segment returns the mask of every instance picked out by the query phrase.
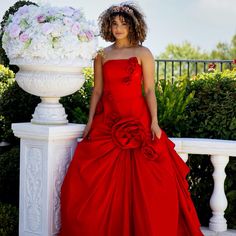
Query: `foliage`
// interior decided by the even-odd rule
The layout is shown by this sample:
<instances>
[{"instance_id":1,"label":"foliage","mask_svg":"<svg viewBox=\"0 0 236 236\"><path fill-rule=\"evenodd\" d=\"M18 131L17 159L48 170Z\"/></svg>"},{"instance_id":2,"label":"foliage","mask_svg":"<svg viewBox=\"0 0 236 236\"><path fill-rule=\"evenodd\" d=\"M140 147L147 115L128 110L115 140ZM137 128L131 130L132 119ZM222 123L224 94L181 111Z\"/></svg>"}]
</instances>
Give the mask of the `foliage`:
<instances>
[{"instance_id":1,"label":"foliage","mask_svg":"<svg viewBox=\"0 0 236 236\"><path fill-rule=\"evenodd\" d=\"M185 127L182 131L182 135L186 137L212 138L236 140L236 102L235 104L236 97L236 70L227 70L222 72L216 71L212 73L202 73L191 79L188 88L188 94L195 90L195 95L188 108L185 115L187 115L188 119L185 123Z\"/></svg>"},{"instance_id":2,"label":"foliage","mask_svg":"<svg viewBox=\"0 0 236 236\"><path fill-rule=\"evenodd\" d=\"M229 162L227 166L225 171L227 176L229 176L229 178L226 178L225 183L225 189L226 195L228 202L228 206L225 212L225 216L228 222L228 227L232 229L232 228L236 229L236 186L236 162L235 157L231 157Z\"/></svg>"},{"instance_id":3,"label":"foliage","mask_svg":"<svg viewBox=\"0 0 236 236\"><path fill-rule=\"evenodd\" d=\"M14 236L18 235L18 211L17 207L13 206L9 204L4 204L0 202L0 235L3 236Z\"/></svg>"},{"instance_id":4,"label":"foliage","mask_svg":"<svg viewBox=\"0 0 236 236\"><path fill-rule=\"evenodd\" d=\"M190 174L188 175L189 189L190 187L191 196L197 211L200 221L203 226L208 226L209 220L212 216L212 212L209 203L213 190L213 180L212 175L213 171L213 167L210 161L210 156L206 155L189 155L188 159L187 164L190 168Z\"/></svg>"},{"instance_id":5,"label":"foliage","mask_svg":"<svg viewBox=\"0 0 236 236\"><path fill-rule=\"evenodd\" d=\"M3 30L8 20L9 16L9 15L13 14L12 15L21 7L25 5L37 5L37 4L33 2L26 0L28 1L22 0L20 0L16 2L15 1L14 5L9 8L5 13L2 19L3 19L1 23L0 22L1 27L0 34L0 63L4 64L5 66L9 65L9 60L6 54L4 49L2 47L2 42ZM15 68L16 70L18 69L16 68Z\"/></svg>"},{"instance_id":6,"label":"foliage","mask_svg":"<svg viewBox=\"0 0 236 236\"><path fill-rule=\"evenodd\" d=\"M182 45L174 44L170 44L166 47L165 51L158 56L158 58L163 59L187 59L208 59L209 57L207 53L206 52L202 52L200 48L192 46L189 42L186 41L181 44Z\"/></svg>"},{"instance_id":7,"label":"foliage","mask_svg":"<svg viewBox=\"0 0 236 236\"><path fill-rule=\"evenodd\" d=\"M161 53L157 59L199 59L204 60L208 59L209 55L205 52L202 52L199 47L195 47L190 44L190 43L186 41L180 45L170 44L168 45L163 53ZM172 63L167 63L165 69L165 65L164 63L160 63L159 67L160 75L159 73L160 78L164 78L165 70L166 70L168 76L167 77L168 80L172 81L176 79L176 75L180 76L179 75L179 63L174 63L172 66ZM188 64L182 61L181 66L182 72L181 70L182 75L184 75L188 73ZM189 65L189 74L191 75L195 73L195 66L192 62ZM203 70L203 64L199 64L198 66L198 70L201 71ZM172 77L169 76L172 75L172 68L175 75Z\"/></svg>"},{"instance_id":8,"label":"foliage","mask_svg":"<svg viewBox=\"0 0 236 236\"><path fill-rule=\"evenodd\" d=\"M232 38L231 42L230 44L226 43L219 42L216 46L216 48L211 52L210 57L213 59L221 59L223 60L236 59L236 33Z\"/></svg>"},{"instance_id":9,"label":"foliage","mask_svg":"<svg viewBox=\"0 0 236 236\"><path fill-rule=\"evenodd\" d=\"M9 88L14 82L14 72L0 64L0 101L2 100L2 96L3 92ZM1 140L5 139L3 138L9 135L9 130L6 126L6 121L4 116L0 112L0 140Z\"/></svg>"},{"instance_id":10,"label":"foliage","mask_svg":"<svg viewBox=\"0 0 236 236\"><path fill-rule=\"evenodd\" d=\"M69 96L65 97L61 99L61 102L64 106L68 115L68 117L71 122L80 123L87 123L88 116L89 112L90 99L94 83L93 80L93 72L92 68L88 67L83 70L83 73L85 77L85 82L82 88L75 93Z\"/></svg>"},{"instance_id":11,"label":"foliage","mask_svg":"<svg viewBox=\"0 0 236 236\"><path fill-rule=\"evenodd\" d=\"M180 44L171 44L167 45L165 51L160 54L157 58L158 59L198 59L205 60L210 59L208 60L216 59L227 60L236 59L236 33L232 38L230 43L224 42L219 42L216 46L216 48L211 51L207 52L208 51L203 51L198 47L194 47L191 43L186 41L179 45Z\"/></svg>"},{"instance_id":12,"label":"foliage","mask_svg":"<svg viewBox=\"0 0 236 236\"><path fill-rule=\"evenodd\" d=\"M193 91L187 95L187 85L188 83L186 78L181 78L183 79L176 80L173 84L169 81L164 80L160 80L156 88L156 94L158 106L158 119L161 126L170 136L180 137L181 131L181 125L185 119L187 119L186 115L184 115L184 112L190 102L193 98L195 92Z\"/></svg>"},{"instance_id":13,"label":"foliage","mask_svg":"<svg viewBox=\"0 0 236 236\"><path fill-rule=\"evenodd\" d=\"M6 80L0 81L0 110L1 138L7 141L15 143L17 139L14 136L11 129L11 123L23 122L27 121L31 119L31 114L33 113L36 106L40 101L39 97L34 96L27 93L21 89L13 79Z\"/></svg>"},{"instance_id":14,"label":"foliage","mask_svg":"<svg viewBox=\"0 0 236 236\"><path fill-rule=\"evenodd\" d=\"M16 205L18 205L19 185L19 158L20 154L19 147L16 146L10 150L0 155L0 191L1 193L0 198L0 202L10 203Z\"/></svg>"},{"instance_id":15,"label":"foliage","mask_svg":"<svg viewBox=\"0 0 236 236\"><path fill-rule=\"evenodd\" d=\"M210 60L232 60L236 59L236 33L232 38L231 43L225 43L219 42L216 46L216 48L209 52L203 51L198 47L195 47L186 41L181 44L170 44L166 47L165 51L158 56L157 59L186 59L191 60L189 59ZM159 78L164 78L165 70L167 73L167 79L171 81L176 79L180 75L179 67L180 69L180 63L175 62L172 66L172 63L166 63L166 65L160 61L159 66ZM199 73L199 71L203 71L207 68L204 68L204 63L197 63L197 67L195 63L189 63L189 72L190 78L195 73L196 69ZM188 63L184 62L181 62L181 75L188 75ZM222 64L216 63L217 68L222 67L223 70L230 69L230 64L226 63ZM172 74L172 69L173 71L173 77Z\"/></svg>"}]
</instances>

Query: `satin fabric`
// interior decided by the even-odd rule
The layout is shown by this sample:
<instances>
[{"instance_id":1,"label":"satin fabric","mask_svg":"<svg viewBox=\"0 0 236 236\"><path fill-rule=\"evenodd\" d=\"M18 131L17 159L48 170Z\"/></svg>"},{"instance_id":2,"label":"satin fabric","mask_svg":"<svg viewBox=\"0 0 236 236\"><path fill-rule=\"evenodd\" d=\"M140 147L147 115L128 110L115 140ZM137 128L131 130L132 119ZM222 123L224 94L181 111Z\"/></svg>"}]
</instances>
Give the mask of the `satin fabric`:
<instances>
[{"instance_id":1,"label":"satin fabric","mask_svg":"<svg viewBox=\"0 0 236 236\"><path fill-rule=\"evenodd\" d=\"M174 145L163 130L159 140L156 136L153 141L150 126L151 121L150 114L146 101L142 93L142 85L143 81L142 68L135 56L130 58L110 60L103 65L103 94L97 106L91 129L87 137L78 144L61 189L61 227L60 236L202 236L200 225L188 188L186 176L189 172L189 168L174 150Z\"/></svg>"}]
</instances>

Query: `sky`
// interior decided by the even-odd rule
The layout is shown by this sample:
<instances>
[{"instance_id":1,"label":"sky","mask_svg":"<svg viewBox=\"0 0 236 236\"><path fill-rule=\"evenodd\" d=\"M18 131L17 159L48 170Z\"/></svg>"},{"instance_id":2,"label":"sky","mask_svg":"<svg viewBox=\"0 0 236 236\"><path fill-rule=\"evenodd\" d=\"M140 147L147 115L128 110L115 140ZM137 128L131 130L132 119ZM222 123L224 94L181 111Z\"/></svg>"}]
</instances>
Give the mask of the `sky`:
<instances>
[{"instance_id":1,"label":"sky","mask_svg":"<svg viewBox=\"0 0 236 236\"><path fill-rule=\"evenodd\" d=\"M145 46L149 48L155 56L157 56L164 51L167 45L171 43L176 44L181 44L186 40L196 47L200 47L204 51L210 51L215 47L218 42L230 43L231 39L236 32L236 0L136 0L136 2L143 11L148 27L147 37L143 44ZM53 6L71 6L75 8L82 8L87 19L93 20L96 22L100 13L109 7L114 4L118 4L123 1L105 0L31 0L37 3L49 3ZM5 11L17 1L13 0L0 0L0 18L1 20ZM109 45L109 42L106 42L100 38L99 41L99 46L104 47Z\"/></svg>"}]
</instances>

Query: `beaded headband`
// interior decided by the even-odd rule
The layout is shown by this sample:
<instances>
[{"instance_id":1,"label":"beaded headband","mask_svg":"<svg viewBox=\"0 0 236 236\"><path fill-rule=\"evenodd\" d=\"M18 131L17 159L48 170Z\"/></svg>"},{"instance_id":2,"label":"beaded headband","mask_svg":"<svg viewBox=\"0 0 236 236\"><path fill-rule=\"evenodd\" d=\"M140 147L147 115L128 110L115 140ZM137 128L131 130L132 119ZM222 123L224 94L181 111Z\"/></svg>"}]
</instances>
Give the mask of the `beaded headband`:
<instances>
[{"instance_id":1,"label":"beaded headband","mask_svg":"<svg viewBox=\"0 0 236 236\"><path fill-rule=\"evenodd\" d=\"M126 6L114 6L113 8L112 6L111 13L124 12L128 14L133 14L133 10Z\"/></svg>"},{"instance_id":2,"label":"beaded headband","mask_svg":"<svg viewBox=\"0 0 236 236\"><path fill-rule=\"evenodd\" d=\"M139 25L138 19L135 17L134 12L132 9L127 6L119 5L121 6L113 6L110 11L111 14L116 13L125 13L132 17L132 18L137 26L138 25Z\"/></svg>"}]
</instances>

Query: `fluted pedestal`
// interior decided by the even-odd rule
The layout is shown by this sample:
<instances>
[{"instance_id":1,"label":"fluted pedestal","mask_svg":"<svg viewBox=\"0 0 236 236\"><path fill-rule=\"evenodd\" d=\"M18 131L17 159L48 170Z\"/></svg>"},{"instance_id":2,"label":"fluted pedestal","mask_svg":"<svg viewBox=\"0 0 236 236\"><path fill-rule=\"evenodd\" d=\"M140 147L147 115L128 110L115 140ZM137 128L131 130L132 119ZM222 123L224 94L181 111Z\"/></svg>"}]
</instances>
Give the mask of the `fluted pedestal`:
<instances>
[{"instance_id":1,"label":"fluted pedestal","mask_svg":"<svg viewBox=\"0 0 236 236\"><path fill-rule=\"evenodd\" d=\"M77 138L82 136L84 125L72 124L56 126L42 125L36 125L29 123L19 123L11 125L15 135L21 139L20 164L20 192L19 225L19 236L48 236L57 235L60 228L60 190L65 174L74 152L77 142Z\"/></svg>"}]
</instances>

